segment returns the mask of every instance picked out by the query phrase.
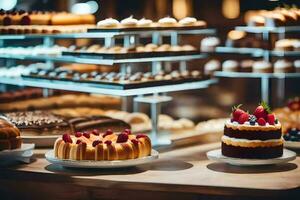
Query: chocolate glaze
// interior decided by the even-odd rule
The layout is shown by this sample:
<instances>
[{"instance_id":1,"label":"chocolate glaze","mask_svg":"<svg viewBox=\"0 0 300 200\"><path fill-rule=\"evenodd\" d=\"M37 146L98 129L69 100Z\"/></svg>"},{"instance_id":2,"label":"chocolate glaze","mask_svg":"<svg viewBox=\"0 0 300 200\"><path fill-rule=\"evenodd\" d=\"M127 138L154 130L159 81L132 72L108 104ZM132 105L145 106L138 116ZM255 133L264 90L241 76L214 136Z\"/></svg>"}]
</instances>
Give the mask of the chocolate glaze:
<instances>
[{"instance_id":1,"label":"chocolate glaze","mask_svg":"<svg viewBox=\"0 0 300 200\"><path fill-rule=\"evenodd\" d=\"M263 140L276 139L280 139L282 130L281 129L269 131L255 131L239 130L235 130L231 128L229 128L225 126L224 129L224 135L228 136L228 137L241 139L256 140Z\"/></svg>"},{"instance_id":2,"label":"chocolate glaze","mask_svg":"<svg viewBox=\"0 0 300 200\"><path fill-rule=\"evenodd\" d=\"M265 159L274 158L282 156L283 152L283 145L281 145L273 147L258 147L254 148L250 147L249 148L245 147L243 147L228 145L222 142L222 154L225 156L237 158L241 158L260 159Z\"/></svg>"}]
</instances>

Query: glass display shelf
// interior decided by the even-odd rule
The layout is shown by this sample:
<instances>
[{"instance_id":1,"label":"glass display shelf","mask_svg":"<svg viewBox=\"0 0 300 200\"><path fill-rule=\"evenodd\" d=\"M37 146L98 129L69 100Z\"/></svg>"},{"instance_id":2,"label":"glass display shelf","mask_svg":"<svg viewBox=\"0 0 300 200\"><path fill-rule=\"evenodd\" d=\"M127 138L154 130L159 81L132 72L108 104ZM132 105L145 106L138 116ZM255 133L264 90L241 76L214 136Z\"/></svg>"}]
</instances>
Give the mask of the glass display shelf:
<instances>
[{"instance_id":1,"label":"glass display shelf","mask_svg":"<svg viewBox=\"0 0 300 200\"><path fill-rule=\"evenodd\" d=\"M137 63L150 62L171 61L186 61L196 59L202 59L207 57L207 54L189 55L168 56L156 57L139 58L127 59L101 59L96 57L94 58L91 57L87 58L71 56L60 56L38 55L21 55L13 54L15 55L9 54L0 54L0 58L10 59L27 60L42 61L46 61L72 63L94 64L105 65L110 65L128 63Z\"/></svg>"},{"instance_id":2,"label":"glass display shelf","mask_svg":"<svg viewBox=\"0 0 300 200\"><path fill-rule=\"evenodd\" d=\"M214 73L215 78L216 77L220 77L235 78L300 78L300 73L262 73L244 72L232 72L218 71Z\"/></svg>"},{"instance_id":3,"label":"glass display shelf","mask_svg":"<svg viewBox=\"0 0 300 200\"><path fill-rule=\"evenodd\" d=\"M125 90L118 89L114 89L114 85L104 84L82 83L77 82L54 80L48 80L29 78L22 78L18 77L16 78L4 77L0 77L0 83L5 84L23 86L35 87L53 89L65 90L81 92L102 94L118 96L132 96L148 94L168 92L173 92L187 90L199 89L206 88L212 84L217 83L217 80L213 79L191 82L170 85L154 86L140 88L134 89L123 89Z\"/></svg>"},{"instance_id":4,"label":"glass display shelf","mask_svg":"<svg viewBox=\"0 0 300 200\"><path fill-rule=\"evenodd\" d=\"M225 53L232 54L250 55L254 57L263 57L267 55L269 55L275 57L296 57L300 56L300 51L286 51L270 50L266 50L259 48L255 48L237 47L225 47L221 46L216 48L214 52L214 53L221 54Z\"/></svg>"},{"instance_id":5,"label":"glass display shelf","mask_svg":"<svg viewBox=\"0 0 300 200\"><path fill-rule=\"evenodd\" d=\"M235 30L243 31L251 33L278 33L295 32L300 32L300 26L294 26L276 27L268 27L260 26L262 27L254 26L238 26L234 28L236 29Z\"/></svg>"},{"instance_id":6,"label":"glass display shelf","mask_svg":"<svg viewBox=\"0 0 300 200\"><path fill-rule=\"evenodd\" d=\"M214 29L206 28L208 29L202 29L180 30L176 30L169 28L171 29L163 30L154 30L126 31L122 31L118 32L112 31L98 32L94 30L98 29L90 29L95 31L94 32L78 33L70 33L48 34L27 34L5 35L0 35L0 40L5 40L26 39L39 39L43 38L64 39L70 39L91 38L110 38L119 36L134 35L145 36L150 35L150 36L155 33L158 33L162 35L170 35L171 32L176 33L180 35L185 35L183 34L190 35L196 35L201 34L208 35L212 35L216 34L216 30Z\"/></svg>"}]
</instances>

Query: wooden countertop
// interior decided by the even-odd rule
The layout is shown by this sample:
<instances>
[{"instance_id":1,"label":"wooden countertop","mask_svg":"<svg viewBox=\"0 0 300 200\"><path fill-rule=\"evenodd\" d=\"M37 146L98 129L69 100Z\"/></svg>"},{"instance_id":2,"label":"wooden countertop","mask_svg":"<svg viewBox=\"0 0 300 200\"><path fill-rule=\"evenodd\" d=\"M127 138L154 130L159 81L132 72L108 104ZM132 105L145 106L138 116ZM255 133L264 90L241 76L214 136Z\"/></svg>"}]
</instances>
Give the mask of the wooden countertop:
<instances>
[{"instance_id":1,"label":"wooden countertop","mask_svg":"<svg viewBox=\"0 0 300 200\"><path fill-rule=\"evenodd\" d=\"M160 158L153 163L125 169L93 170L66 169L49 163L45 159L43 154L48 150L45 149L35 150L36 156L35 160L31 163L14 166L7 168L1 168L0 179L0 192L8 193L15 188L18 193L16 197L20 194L25 195L35 194L36 198L44 194L43 198L50 197L57 191L61 192L61 198L72 198L74 194L83 199L90 197L98 197L110 199L115 199L123 197L122 192L129 197L136 194L144 194L145 198L167 199L171 197L174 199L192 199L206 196L227 198L240 197L251 198L280 197L284 198L289 197L300 198L300 158L288 163L270 166L252 167L242 167L232 166L222 163L217 163L207 160L206 156L206 152L220 147L220 142L215 143L204 144L172 150L160 153ZM20 189L20 183L25 187ZM80 193L76 192L80 188ZM47 191L50 196L46 195Z\"/></svg>"}]
</instances>

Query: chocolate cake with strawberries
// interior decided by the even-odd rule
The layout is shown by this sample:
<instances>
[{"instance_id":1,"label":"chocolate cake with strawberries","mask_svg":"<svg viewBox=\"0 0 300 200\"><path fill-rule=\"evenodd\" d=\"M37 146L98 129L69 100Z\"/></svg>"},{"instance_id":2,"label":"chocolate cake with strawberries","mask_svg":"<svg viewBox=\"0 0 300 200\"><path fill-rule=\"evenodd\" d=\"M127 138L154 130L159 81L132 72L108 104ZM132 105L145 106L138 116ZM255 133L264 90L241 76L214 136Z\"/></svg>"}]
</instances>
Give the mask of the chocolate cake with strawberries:
<instances>
[{"instance_id":1,"label":"chocolate cake with strawberries","mask_svg":"<svg viewBox=\"0 0 300 200\"><path fill-rule=\"evenodd\" d=\"M283 144L281 124L276 117L271 111L269 107L266 103L261 103L255 110L253 114L250 114L241 109L241 105L232 108L232 116L231 120L225 123L224 131L224 135L222 137L222 153L224 156L237 158L258 159L269 159L279 157L281 157L283 153Z\"/></svg>"}]
</instances>

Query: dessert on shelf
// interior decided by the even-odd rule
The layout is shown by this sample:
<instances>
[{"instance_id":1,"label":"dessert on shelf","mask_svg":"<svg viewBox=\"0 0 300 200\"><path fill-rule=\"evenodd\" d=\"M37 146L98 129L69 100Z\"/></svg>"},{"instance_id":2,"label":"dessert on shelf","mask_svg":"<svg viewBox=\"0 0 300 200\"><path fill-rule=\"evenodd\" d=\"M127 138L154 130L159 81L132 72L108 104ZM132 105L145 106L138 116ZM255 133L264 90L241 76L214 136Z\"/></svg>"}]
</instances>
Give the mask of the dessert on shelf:
<instances>
[{"instance_id":1,"label":"dessert on shelf","mask_svg":"<svg viewBox=\"0 0 300 200\"><path fill-rule=\"evenodd\" d=\"M203 52L213 52L218 45L219 47L220 43L221 43L219 38L215 37L206 37L202 39L200 43L200 50Z\"/></svg>"},{"instance_id":2,"label":"dessert on shelf","mask_svg":"<svg viewBox=\"0 0 300 200\"><path fill-rule=\"evenodd\" d=\"M114 28L119 26L120 24L121 23L117 20L112 18L108 18L103 20L102 20L97 23L97 26L101 28Z\"/></svg>"},{"instance_id":3,"label":"dessert on shelf","mask_svg":"<svg viewBox=\"0 0 300 200\"><path fill-rule=\"evenodd\" d=\"M99 161L110 160L108 161L117 160L124 160L140 158L145 157L151 155L151 140L147 135L143 134L133 135L129 129L125 129L122 133L117 134L110 129L103 132L96 129L91 131L77 132L72 135L66 133L62 135L62 137L57 139L54 145L54 150L55 156L59 159L82 160L90 160Z\"/></svg>"},{"instance_id":4,"label":"dessert on shelf","mask_svg":"<svg viewBox=\"0 0 300 200\"><path fill-rule=\"evenodd\" d=\"M206 63L205 62L204 69L204 74L209 76L213 76L214 72L219 71L221 71L221 62L218 60L214 59L212 60L211 60Z\"/></svg>"},{"instance_id":5,"label":"dessert on shelf","mask_svg":"<svg viewBox=\"0 0 300 200\"><path fill-rule=\"evenodd\" d=\"M63 132L74 132L84 130L92 130L96 128L99 130L105 130L109 127L114 131L119 132L125 129L130 128L130 125L123 121L104 116L97 116L75 117L66 117L59 115L54 114L49 111L29 111L25 112L17 112L5 113L5 116L21 131L22 135L29 136L55 135L59 135Z\"/></svg>"},{"instance_id":6,"label":"dessert on shelf","mask_svg":"<svg viewBox=\"0 0 300 200\"><path fill-rule=\"evenodd\" d=\"M282 128L284 135L285 140L300 141L296 138L299 138L300 134L296 133L300 131L300 97L296 97L289 100L286 106L279 108L275 109L274 111L276 115L282 124Z\"/></svg>"},{"instance_id":7,"label":"dessert on shelf","mask_svg":"<svg viewBox=\"0 0 300 200\"><path fill-rule=\"evenodd\" d=\"M16 11L8 11L0 10L0 24L2 25L0 28L0 34L46 34L69 33L74 33L87 32L87 29L95 27L95 16L90 14L75 14L64 12L55 12L35 11L31 11L27 12L22 10Z\"/></svg>"},{"instance_id":8,"label":"dessert on shelf","mask_svg":"<svg viewBox=\"0 0 300 200\"><path fill-rule=\"evenodd\" d=\"M52 80L59 80L63 79L66 81L74 81L78 82L112 84L118 89L125 89L143 87L147 87L161 85L176 84L193 81L206 80L207 78L203 75L201 71L195 70L189 70L179 71L175 70L171 72L160 71L155 74L148 72L124 73L108 72L98 72L94 71L86 73L87 72L79 72L72 70L57 69L45 70L40 69L36 70L32 70L30 73L22 75L25 78L36 78Z\"/></svg>"},{"instance_id":9,"label":"dessert on shelf","mask_svg":"<svg viewBox=\"0 0 300 200\"><path fill-rule=\"evenodd\" d=\"M19 129L14 125L6 118L4 116L0 116L0 151L4 150L8 150L17 149L21 147L22 141Z\"/></svg>"},{"instance_id":10,"label":"dessert on shelf","mask_svg":"<svg viewBox=\"0 0 300 200\"><path fill-rule=\"evenodd\" d=\"M176 26L177 22L178 21L174 18L170 17L165 17L163 18L162 18L158 20L158 24L163 27L166 27L164 26L169 27Z\"/></svg>"},{"instance_id":11,"label":"dessert on shelf","mask_svg":"<svg viewBox=\"0 0 300 200\"><path fill-rule=\"evenodd\" d=\"M295 39L287 38L285 39L281 39L276 41L275 44L274 50L283 51L300 51L300 39Z\"/></svg>"},{"instance_id":12,"label":"dessert on shelf","mask_svg":"<svg viewBox=\"0 0 300 200\"><path fill-rule=\"evenodd\" d=\"M93 45L86 47L82 47L78 49L75 50L75 52L85 53L86 52L90 53L111 54L123 54L129 57L131 53L133 57L135 55L138 53L144 53L149 52L149 54L143 54L143 57L152 56L154 55L154 52L187 52L189 51L194 52L198 50L193 46L191 45L180 45L182 46L176 45L163 44L159 45L148 43L150 44L141 45L130 47L115 46L111 47L108 48L100 45Z\"/></svg>"},{"instance_id":13,"label":"dessert on shelf","mask_svg":"<svg viewBox=\"0 0 300 200\"><path fill-rule=\"evenodd\" d=\"M43 97L42 90L33 90L37 93L35 93L25 90L24 92L20 91L15 94L10 93L12 92L3 93L2 99L0 95L0 111L3 112L21 111L36 110L43 110L57 108L55 109L62 108L87 107L101 107L102 109L117 108L120 104L120 98L102 95L75 94L73 94L70 92L55 90L47 97ZM12 100L8 102L9 99L13 99Z\"/></svg>"},{"instance_id":14,"label":"dessert on shelf","mask_svg":"<svg viewBox=\"0 0 300 200\"><path fill-rule=\"evenodd\" d=\"M132 16L130 16L119 21L119 20L112 18L107 18L103 20L98 21L97 26L98 28L103 29L113 29L140 28L155 28L153 29L160 28L170 28L191 27L204 28L208 25L205 21L196 19L197 18L191 17L187 17L183 18L178 21L174 18L169 16L161 18L156 22L150 19L143 18L138 20Z\"/></svg>"},{"instance_id":15,"label":"dessert on shelf","mask_svg":"<svg viewBox=\"0 0 300 200\"><path fill-rule=\"evenodd\" d=\"M138 24L138 20L134 18L132 17L134 16L130 16L130 17L124 19L120 21L121 26L126 27L136 27Z\"/></svg>"},{"instance_id":16,"label":"dessert on shelf","mask_svg":"<svg viewBox=\"0 0 300 200\"><path fill-rule=\"evenodd\" d=\"M282 128L280 123L276 116L271 111L267 104L263 102L256 108L253 114L250 114L241 109L241 106L233 107L232 112L231 119L226 122L224 129L224 134L222 137L222 153L224 156L237 158L260 159L267 159L272 158L281 157L283 153L283 147Z\"/></svg>"},{"instance_id":17,"label":"dessert on shelf","mask_svg":"<svg viewBox=\"0 0 300 200\"><path fill-rule=\"evenodd\" d=\"M300 22L299 8L283 8L279 7L275 9L270 11L263 10L253 11L252 10L252 14L246 18L246 23L250 26L262 26L269 27L290 26L299 26Z\"/></svg>"},{"instance_id":18,"label":"dessert on shelf","mask_svg":"<svg viewBox=\"0 0 300 200\"><path fill-rule=\"evenodd\" d=\"M294 68L293 63L284 59L279 59L281 60L277 60L274 64L274 73L290 73L294 72Z\"/></svg>"},{"instance_id":19,"label":"dessert on shelf","mask_svg":"<svg viewBox=\"0 0 300 200\"><path fill-rule=\"evenodd\" d=\"M272 73L273 71L272 65L271 63L267 61L262 60L260 61L255 61L253 65L253 72L260 73Z\"/></svg>"},{"instance_id":20,"label":"dessert on shelf","mask_svg":"<svg viewBox=\"0 0 300 200\"><path fill-rule=\"evenodd\" d=\"M238 72L239 70L239 63L237 61L233 60L227 60L223 62L222 65L222 69L223 71L232 72Z\"/></svg>"}]
</instances>

